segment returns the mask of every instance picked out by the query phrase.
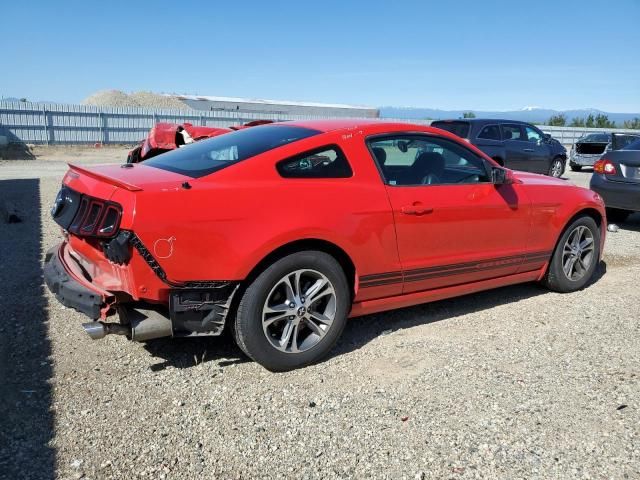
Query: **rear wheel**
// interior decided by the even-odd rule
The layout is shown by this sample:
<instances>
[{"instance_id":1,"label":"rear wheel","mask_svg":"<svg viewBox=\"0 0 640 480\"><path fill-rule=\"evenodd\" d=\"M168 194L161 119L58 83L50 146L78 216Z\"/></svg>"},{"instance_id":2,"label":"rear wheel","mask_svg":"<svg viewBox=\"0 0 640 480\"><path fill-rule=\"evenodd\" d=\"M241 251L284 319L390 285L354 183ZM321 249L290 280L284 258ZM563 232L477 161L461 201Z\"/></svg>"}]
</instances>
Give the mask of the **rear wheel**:
<instances>
[{"instance_id":1,"label":"rear wheel","mask_svg":"<svg viewBox=\"0 0 640 480\"><path fill-rule=\"evenodd\" d=\"M277 261L259 275L249 286L241 299L235 321L234 335L239 347L250 357L271 371L285 371L311 364L326 355L334 345L344 328L351 301L348 283L341 267L333 257L323 252L315 251L296 252Z\"/></svg>"},{"instance_id":2,"label":"rear wheel","mask_svg":"<svg viewBox=\"0 0 640 480\"><path fill-rule=\"evenodd\" d=\"M553 160L549 169L548 175L552 177L559 178L562 174L564 170L564 163L562 159L558 157Z\"/></svg>"},{"instance_id":3,"label":"rear wheel","mask_svg":"<svg viewBox=\"0 0 640 480\"><path fill-rule=\"evenodd\" d=\"M581 216L575 220L566 228L556 246L544 281L545 285L552 290L560 292L572 292L583 288L591 278L598 264L600 256L600 231L594 219L589 216Z\"/></svg>"},{"instance_id":4,"label":"rear wheel","mask_svg":"<svg viewBox=\"0 0 640 480\"><path fill-rule=\"evenodd\" d=\"M612 208L606 208L607 221L611 223L623 223L632 212L627 210Z\"/></svg>"},{"instance_id":5,"label":"rear wheel","mask_svg":"<svg viewBox=\"0 0 640 480\"><path fill-rule=\"evenodd\" d=\"M570 167L572 171L576 172L581 171L582 167L582 166L574 164L570 164Z\"/></svg>"}]
</instances>

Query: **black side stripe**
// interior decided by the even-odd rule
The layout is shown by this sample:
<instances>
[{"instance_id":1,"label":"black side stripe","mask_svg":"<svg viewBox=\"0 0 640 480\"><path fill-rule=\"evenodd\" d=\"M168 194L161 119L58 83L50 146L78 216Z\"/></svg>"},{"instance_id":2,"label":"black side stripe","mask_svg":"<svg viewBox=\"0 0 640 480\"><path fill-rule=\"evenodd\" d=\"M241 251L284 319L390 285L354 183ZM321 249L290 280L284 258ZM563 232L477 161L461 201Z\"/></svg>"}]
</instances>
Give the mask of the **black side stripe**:
<instances>
[{"instance_id":1,"label":"black side stripe","mask_svg":"<svg viewBox=\"0 0 640 480\"><path fill-rule=\"evenodd\" d=\"M378 274L374 274L362 276L360 277L360 281L363 282L378 280L381 280L385 278L390 278L395 277L402 276L402 272L400 271L396 271L394 272L382 273Z\"/></svg>"},{"instance_id":2,"label":"black side stripe","mask_svg":"<svg viewBox=\"0 0 640 480\"><path fill-rule=\"evenodd\" d=\"M515 264L527 265L537 263L541 264L549 260L552 253L550 250L545 252L531 252L531 253L473 262L469 262L409 270L405 272L393 272L373 274L360 277L360 287L365 288L408 282L412 282L436 278L477 272L498 269L514 265Z\"/></svg>"}]
</instances>

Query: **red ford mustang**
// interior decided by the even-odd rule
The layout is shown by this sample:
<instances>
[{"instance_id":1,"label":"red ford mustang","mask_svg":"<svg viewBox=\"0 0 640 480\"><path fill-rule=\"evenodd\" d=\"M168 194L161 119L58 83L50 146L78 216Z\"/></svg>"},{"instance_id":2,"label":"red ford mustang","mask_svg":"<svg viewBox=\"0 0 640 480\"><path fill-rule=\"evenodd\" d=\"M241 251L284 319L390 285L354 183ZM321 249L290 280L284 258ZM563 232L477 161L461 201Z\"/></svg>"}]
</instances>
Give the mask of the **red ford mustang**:
<instances>
[{"instance_id":1,"label":"red ford mustang","mask_svg":"<svg viewBox=\"0 0 640 480\"><path fill-rule=\"evenodd\" d=\"M71 165L51 212L64 231L64 241L47 254L44 279L59 301L88 315L93 321L82 325L93 339L119 333L140 341L165 336L219 335L228 325L243 352L274 372L304 366L326 355L340 335L348 318L522 282L541 282L554 291L569 292L585 287L599 263L607 225L602 200L596 193L561 180L502 168L473 146L444 131L423 126L373 121L344 120L293 122L259 126L220 135L155 157L142 163L81 168ZM117 312L119 321L107 321Z\"/></svg>"}]
</instances>

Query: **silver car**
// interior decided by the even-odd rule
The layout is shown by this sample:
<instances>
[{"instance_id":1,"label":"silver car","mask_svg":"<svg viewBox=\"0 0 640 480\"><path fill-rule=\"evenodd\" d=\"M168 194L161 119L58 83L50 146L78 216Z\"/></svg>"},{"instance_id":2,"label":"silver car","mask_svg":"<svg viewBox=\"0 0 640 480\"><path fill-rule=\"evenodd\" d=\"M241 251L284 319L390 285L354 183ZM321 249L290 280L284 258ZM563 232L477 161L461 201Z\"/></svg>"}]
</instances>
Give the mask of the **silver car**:
<instances>
[{"instance_id":1,"label":"silver car","mask_svg":"<svg viewBox=\"0 0 640 480\"><path fill-rule=\"evenodd\" d=\"M606 152L620 149L632 142L639 139L639 135L620 133L590 133L580 138L572 147L569 157L569 162L570 168L574 171L580 171L582 167L588 166L592 167L602 156Z\"/></svg>"}]
</instances>

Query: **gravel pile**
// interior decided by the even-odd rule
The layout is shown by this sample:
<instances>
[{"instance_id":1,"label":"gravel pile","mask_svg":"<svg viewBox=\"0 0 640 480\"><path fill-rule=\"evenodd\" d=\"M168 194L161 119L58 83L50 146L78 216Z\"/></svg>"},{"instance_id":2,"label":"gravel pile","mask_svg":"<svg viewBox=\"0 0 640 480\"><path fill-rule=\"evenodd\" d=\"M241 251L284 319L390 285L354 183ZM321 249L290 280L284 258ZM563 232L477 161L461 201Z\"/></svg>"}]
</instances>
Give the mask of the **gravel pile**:
<instances>
[{"instance_id":1,"label":"gravel pile","mask_svg":"<svg viewBox=\"0 0 640 480\"><path fill-rule=\"evenodd\" d=\"M117 90L105 90L96 93L85 99L82 103L88 105L111 107L136 107L157 108L187 110L191 109L186 104L174 97L157 94L143 91L130 94Z\"/></svg>"},{"instance_id":2,"label":"gravel pile","mask_svg":"<svg viewBox=\"0 0 640 480\"><path fill-rule=\"evenodd\" d=\"M333 355L320 364L290 373L273 374L248 361L228 338L133 343L117 336L93 343L79 328L84 316L59 305L41 286L34 256L57 242L60 234L47 213L60 183L50 172L64 173L66 156L59 151L50 159L0 164L0 196L13 184L12 197L31 205L25 223L0 227L0 300L3 310L0 339L3 398L9 410L0 419L0 469L9 478L233 478L383 478L398 479L543 478L640 478L640 326L637 311L640 304L640 214L609 236L605 251L606 271L584 291L566 295L551 293L535 285L520 285L350 321ZM50 166L39 183L2 182L2 177L29 177L45 163ZM8 265L19 265L27 272L16 276ZM114 161L121 161L123 151L114 151ZM581 182L590 174L571 174Z\"/></svg>"}]
</instances>

